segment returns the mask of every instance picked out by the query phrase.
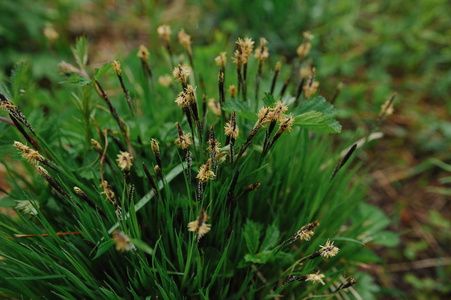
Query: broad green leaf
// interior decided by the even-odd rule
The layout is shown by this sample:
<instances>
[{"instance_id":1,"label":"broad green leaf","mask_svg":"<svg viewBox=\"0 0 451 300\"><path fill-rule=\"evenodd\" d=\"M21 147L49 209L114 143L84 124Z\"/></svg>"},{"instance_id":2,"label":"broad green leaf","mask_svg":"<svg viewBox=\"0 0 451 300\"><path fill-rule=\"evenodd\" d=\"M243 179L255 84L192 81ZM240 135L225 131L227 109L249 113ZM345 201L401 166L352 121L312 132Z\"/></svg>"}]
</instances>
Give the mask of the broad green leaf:
<instances>
[{"instance_id":1,"label":"broad green leaf","mask_svg":"<svg viewBox=\"0 0 451 300\"><path fill-rule=\"evenodd\" d=\"M315 111L311 111L302 114L295 117L293 125L303 127L303 128L322 132L329 133L341 133L341 125L337 121L326 116L321 112Z\"/></svg>"},{"instance_id":2,"label":"broad green leaf","mask_svg":"<svg viewBox=\"0 0 451 300\"><path fill-rule=\"evenodd\" d=\"M278 228L275 224L273 224L266 229L266 233L260 249L262 251L270 250L271 249L277 245L279 241L280 232Z\"/></svg>"},{"instance_id":3,"label":"broad green leaf","mask_svg":"<svg viewBox=\"0 0 451 300\"><path fill-rule=\"evenodd\" d=\"M26 71L26 69L28 65L28 61L22 61L16 63L14 69L12 70L10 80L11 78L11 83L13 95L14 100L17 100L24 75Z\"/></svg>"},{"instance_id":4,"label":"broad green leaf","mask_svg":"<svg viewBox=\"0 0 451 300\"><path fill-rule=\"evenodd\" d=\"M259 246L259 242L261 230L261 224L254 222L250 220L247 220L246 224L245 224L243 233L244 237L249 253L253 254L257 252Z\"/></svg>"},{"instance_id":5,"label":"broad green leaf","mask_svg":"<svg viewBox=\"0 0 451 300\"><path fill-rule=\"evenodd\" d=\"M249 102L245 102L241 100L232 98L228 98L222 105L222 109L225 111L230 112L235 111L236 115L237 115L246 119L253 120L251 121L255 122L259 119L258 118L256 114L250 111Z\"/></svg>"},{"instance_id":6,"label":"broad green leaf","mask_svg":"<svg viewBox=\"0 0 451 300\"><path fill-rule=\"evenodd\" d=\"M115 241L111 239L108 240L99 245L96 255L94 256L93 260L99 257L112 247L115 243Z\"/></svg>"}]
</instances>

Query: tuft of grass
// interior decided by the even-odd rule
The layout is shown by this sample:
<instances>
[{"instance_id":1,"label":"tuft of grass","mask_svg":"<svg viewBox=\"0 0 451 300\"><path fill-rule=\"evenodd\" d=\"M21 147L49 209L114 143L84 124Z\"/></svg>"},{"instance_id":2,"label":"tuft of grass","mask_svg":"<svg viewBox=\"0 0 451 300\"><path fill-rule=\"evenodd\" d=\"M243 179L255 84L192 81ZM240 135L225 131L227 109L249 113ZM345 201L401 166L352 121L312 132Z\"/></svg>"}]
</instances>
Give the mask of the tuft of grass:
<instances>
[{"instance_id":1,"label":"tuft of grass","mask_svg":"<svg viewBox=\"0 0 451 300\"><path fill-rule=\"evenodd\" d=\"M82 298L129 299L152 298L245 299L321 295L327 298L354 288L355 281L352 277L358 264L380 260L365 243L373 240L387 226L386 217L378 210L363 203L367 181L354 175L362 164L353 160L359 151L355 145L341 157L329 135L342 132L333 105L318 94L314 68L309 69L308 79L304 83L297 69L311 63L303 60L282 67L273 92L271 87L277 54L265 61L255 58L249 39L240 40L235 51L235 66L230 60L213 68L214 57L224 50L218 43L196 48L185 31L179 37L181 45L164 40L165 52L147 53L144 46L129 56L91 71L87 62L88 44L84 38L79 38L73 50L75 65L65 62L59 66L67 75L64 83L76 107L50 112L48 116L26 109L26 95L2 96L2 106L7 112L4 117L6 129L2 134L2 155L11 155L3 164L10 174L9 189L1 202L29 201L17 207L17 217L0 216L0 293L10 297L78 299ZM42 156L51 168L41 164L43 160L25 162L12 148L14 140L25 142L31 138L36 142L28 144ZM189 66L187 77L169 80L162 76L173 73L173 61L179 61L181 66ZM202 100L220 95L219 112L207 108ZM240 87L233 98L225 95L224 88L233 85ZM13 90L22 85L20 75L10 79ZM19 123L24 120L33 126L33 133ZM284 78L291 78L291 84L283 87ZM19 119L15 113L20 108L25 112ZM311 232L307 238L301 234L306 228ZM21 74L21 64L13 74ZM188 57L176 56L185 51Z\"/></svg>"}]
</instances>

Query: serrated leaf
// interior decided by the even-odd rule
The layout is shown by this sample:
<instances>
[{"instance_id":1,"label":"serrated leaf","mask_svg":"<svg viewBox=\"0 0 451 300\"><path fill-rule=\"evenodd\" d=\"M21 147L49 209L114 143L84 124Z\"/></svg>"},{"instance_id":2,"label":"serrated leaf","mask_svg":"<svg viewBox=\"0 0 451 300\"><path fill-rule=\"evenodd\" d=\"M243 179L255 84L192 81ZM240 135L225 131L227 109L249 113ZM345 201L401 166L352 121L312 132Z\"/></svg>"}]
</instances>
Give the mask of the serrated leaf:
<instances>
[{"instance_id":1,"label":"serrated leaf","mask_svg":"<svg viewBox=\"0 0 451 300\"><path fill-rule=\"evenodd\" d=\"M226 102L222 104L222 109L227 112L230 112L235 111L236 115L243 118L251 120L255 123L258 119L258 118L256 114L250 111L249 102L245 102L241 100L232 98L228 98Z\"/></svg>"},{"instance_id":2,"label":"serrated leaf","mask_svg":"<svg viewBox=\"0 0 451 300\"><path fill-rule=\"evenodd\" d=\"M292 114L296 116L307 112L315 111L320 112L324 114L324 116L335 116L336 112L333 105L327 101L324 97L320 96L316 97L303 102L297 107L292 111Z\"/></svg>"},{"instance_id":3,"label":"serrated leaf","mask_svg":"<svg viewBox=\"0 0 451 300\"><path fill-rule=\"evenodd\" d=\"M328 133L341 133L341 125L335 120L325 116L323 113L316 111L310 111L297 116L294 119L293 126L300 126L306 129L308 129Z\"/></svg>"},{"instance_id":4,"label":"serrated leaf","mask_svg":"<svg viewBox=\"0 0 451 300\"><path fill-rule=\"evenodd\" d=\"M265 95L263 99L263 102L265 106L272 106L276 101L272 94L268 93L265 93Z\"/></svg>"},{"instance_id":5,"label":"serrated leaf","mask_svg":"<svg viewBox=\"0 0 451 300\"><path fill-rule=\"evenodd\" d=\"M336 114L333 105L327 102L325 98L321 96L316 97L301 103L298 107L294 109L292 113L295 118L294 125L297 125L307 129L314 130L322 132L331 133L340 133L342 128L338 121L333 118Z\"/></svg>"},{"instance_id":6,"label":"serrated leaf","mask_svg":"<svg viewBox=\"0 0 451 300\"><path fill-rule=\"evenodd\" d=\"M75 47L72 47L72 52L76 61L78 65L81 70L85 70L86 65L88 57L88 46L86 37L82 36L81 35L76 41Z\"/></svg>"},{"instance_id":7,"label":"serrated leaf","mask_svg":"<svg viewBox=\"0 0 451 300\"><path fill-rule=\"evenodd\" d=\"M265 237L262 243L260 251L264 251L269 250L277 245L279 241L280 232L278 228L275 224L273 224L266 229L266 232Z\"/></svg>"},{"instance_id":8,"label":"serrated leaf","mask_svg":"<svg viewBox=\"0 0 451 300\"><path fill-rule=\"evenodd\" d=\"M66 81L58 82L61 84L65 84L65 83L78 85L80 86L84 86L88 85L92 83L92 80L88 79L87 78L77 74L71 74L71 75Z\"/></svg>"},{"instance_id":9,"label":"serrated leaf","mask_svg":"<svg viewBox=\"0 0 451 300\"><path fill-rule=\"evenodd\" d=\"M94 256L93 260L99 257L112 247L115 243L115 241L111 239L108 240L99 245L96 255Z\"/></svg>"},{"instance_id":10,"label":"serrated leaf","mask_svg":"<svg viewBox=\"0 0 451 300\"><path fill-rule=\"evenodd\" d=\"M25 73L26 69L28 65L28 61L22 61L16 63L14 69L12 70L10 80L11 78L11 83L13 95L13 99L16 100L19 95L20 85L21 87L21 82Z\"/></svg>"},{"instance_id":11,"label":"serrated leaf","mask_svg":"<svg viewBox=\"0 0 451 300\"><path fill-rule=\"evenodd\" d=\"M261 229L261 224L254 222L250 220L247 220L246 224L245 224L243 233L244 237L249 253L252 254L256 253L258 249Z\"/></svg>"}]
</instances>

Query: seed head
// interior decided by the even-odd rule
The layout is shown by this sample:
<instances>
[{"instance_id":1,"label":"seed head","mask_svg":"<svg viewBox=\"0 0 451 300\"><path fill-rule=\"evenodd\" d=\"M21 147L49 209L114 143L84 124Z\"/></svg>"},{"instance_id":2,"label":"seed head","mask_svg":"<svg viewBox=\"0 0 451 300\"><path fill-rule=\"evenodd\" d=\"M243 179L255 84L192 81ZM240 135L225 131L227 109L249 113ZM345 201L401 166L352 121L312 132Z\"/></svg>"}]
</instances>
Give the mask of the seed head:
<instances>
[{"instance_id":1,"label":"seed head","mask_svg":"<svg viewBox=\"0 0 451 300\"><path fill-rule=\"evenodd\" d=\"M120 76L122 71L121 69L121 65L119 61L115 60L111 63L117 75Z\"/></svg>"},{"instance_id":2,"label":"seed head","mask_svg":"<svg viewBox=\"0 0 451 300\"><path fill-rule=\"evenodd\" d=\"M260 41L260 46L256 49L255 53L255 57L260 61L264 61L265 60L269 57L269 53L267 48L265 45L267 44L267 40L265 38L261 38Z\"/></svg>"},{"instance_id":3,"label":"seed head","mask_svg":"<svg viewBox=\"0 0 451 300\"><path fill-rule=\"evenodd\" d=\"M325 285L324 281L321 279L325 277L325 276L326 275L322 274L318 271L317 273L305 275L306 277L305 281L307 282L308 281L315 283L318 282L322 284L323 285Z\"/></svg>"},{"instance_id":4,"label":"seed head","mask_svg":"<svg viewBox=\"0 0 451 300\"><path fill-rule=\"evenodd\" d=\"M229 91L230 96L231 98L235 98L237 93L237 89L235 85L230 85L228 89Z\"/></svg>"},{"instance_id":5,"label":"seed head","mask_svg":"<svg viewBox=\"0 0 451 300\"><path fill-rule=\"evenodd\" d=\"M190 72L190 70L188 66L182 66L180 63L178 66L174 68L173 73L174 78L183 85L186 85L187 83Z\"/></svg>"},{"instance_id":6,"label":"seed head","mask_svg":"<svg viewBox=\"0 0 451 300\"><path fill-rule=\"evenodd\" d=\"M331 243L328 239L324 246L320 245L320 248L322 249L319 250L322 257L324 257L328 258L333 257L339 252L339 248L334 246L334 242L332 241Z\"/></svg>"},{"instance_id":7,"label":"seed head","mask_svg":"<svg viewBox=\"0 0 451 300\"><path fill-rule=\"evenodd\" d=\"M203 182L204 183L205 183L210 179L216 178L215 177L215 175L213 171L211 171L211 161L212 160L208 159L207 163L201 166L198 173L196 178L197 178Z\"/></svg>"},{"instance_id":8,"label":"seed head","mask_svg":"<svg viewBox=\"0 0 451 300\"><path fill-rule=\"evenodd\" d=\"M146 46L142 45L141 45L138 51L137 56L142 60L146 62L148 61L150 54Z\"/></svg>"},{"instance_id":9,"label":"seed head","mask_svg":"<svg viewBox=\"0 0 451 300\"><path fill-rule=\"evenodd\" d=\"M221 116L221 106L219 102L216 102L214 98L210 98L208 104L208 105L212 112L216 115Z\"/></svg>"},{"instance_id":10,"label":"seed head","mask_svg":"<svg viewBox=\"0 0 451 300\"><path fill-rule=\"evenodd\" d=\"M123 232L119 230L115 230L113 233L113 239L116 243L116 250L123 252L127 251L136 250L136 248L134 244L132 243L131 242L130 238Z\"/></svg>"},{"instance_id":11,"label":"seed head","mask_svg":"<svg viewBox=\"0 0 451 300\"><path fill-rule=\"evenodd\" d=\"M117 160L116 160L118 165L122 171L129 171L131 167L133 158L128 152L124 151L120 151L120 154L117 155Z\"/></svg>"},{"instance_id":12,"label":"seed head","mask_svg":"<svg viewBox=\"0 0 451 300\"><path fill-rule=\"evenodd\" d=\"M220 55L215 58L215 60L216 64L222 68L223 69L225 68L226 62L227 61L226 52L221 52Z\"/></svg>"},{"instance_id":13,"label":"seed head","mask_svg":"<svg viewBox=\"0 0 451 300\"><path fill-rule=\"evenodd\" d=\"M159 38L163 41L167 43L169 43L170 39L171 31L170 26L166 25L162 25L157 28L157 32L159 36Z\"/></svg>"},{"instance_id":14,"label":"seed head","mask_svg":"<svg viewBox=\"0 0 451 300\"><path fill-rule=\"evenodd\" d=\"M39 154L39 152L28 147L28 146L21 143L17 141L14 142L14 147L18 150L22 152L22 157L27 159L30 162L34 163L41 162L45 162L45 158L43 156Z\"/></svg>"},{"instance_id":15,"label":"seed head","mask_svg":"<svg viewBox=\"0 0 451 300\"><path fill-rule=\"evenodd\" d=\"M211 228L211 224L207 224L206 222L209 218L206 213L204 208L202 210L197 218L198 219L188 223L188 230L196 233L198 240L204 236L205 234L209 232Z\"/></svg>"}]
</instances>

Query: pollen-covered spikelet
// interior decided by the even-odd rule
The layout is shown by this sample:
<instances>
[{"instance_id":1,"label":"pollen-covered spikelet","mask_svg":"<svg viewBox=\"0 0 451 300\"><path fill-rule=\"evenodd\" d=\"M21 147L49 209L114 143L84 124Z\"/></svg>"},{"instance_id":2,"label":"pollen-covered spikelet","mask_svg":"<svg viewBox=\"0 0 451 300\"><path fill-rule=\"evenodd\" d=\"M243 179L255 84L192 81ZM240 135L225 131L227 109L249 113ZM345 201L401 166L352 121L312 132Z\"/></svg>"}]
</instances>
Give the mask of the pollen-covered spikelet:
<instances>
[{"instance_id":1,"label":"pollen-covered spikelet","mask_svg":"<svg viewBox=\"0 0 451 300\"><path fill-rule=\"evenodd\" d=\"M292 115L289 115L288 118L286 118L282 120L280 120L280 125L278 130L276 133L276 135L279 135L285 132L290 131L291 131L294 119L293 119Z\"/></svg>"},{"instance_id":2,"label":"pollen-covered spikelet","mask_svg":"<svg viewBox=\"0 0 451 300\"><path fill-rule=\"evenodd\" d=\"M339 248L335 246L333 240L331 243L328 239L324 246L320 245L320 249L321 248L319 251L322 257L324 257L328 258L333 257L339 252Z\"/></svg>"},{"instance_id":3,"label":"pollen-covered spikelet","mask_svg":"<svg viewBox=\"0 0 451 300\"><path fill-rule=\"evenodd\" d=\"M178 96L175 101L179 107L184 108L185 108L189 107L190 103L186 96L186 93L184 92L180 92L178 95Z\"/></svg>"},{"instance_id":4,"label":"pollen-covered spikelet","mask_svg":"<svg viewBox=\"0 0 451 300\"><path fill-rule=\"evenodd\" d=\"M210 98L208 104L209 107L212 112L216 115L221 116L221 106L219 102L216 102L214 98Z\"/></svg>"},{"instance_id":5,"label":"pollen-covered spikelet","mask_svg":"<svg viewBox=\"0 0 451 300\"><path fill-rule=\"evenodd\" d=\"M50 41L52 42L59 38L59 34L58 33L50 23L46 23L46 25L43 31L44 36Z\"/></svg>"},{"instance_id":6,"label":"pollen-covered spikelet","mask_svg":"<svg viewBox=\"0 0 451 300\"><path fill-rule=\"evenodd\" d=\"M257 48L255 52L255 57L260 61L258 62L262 62L265 60L269 57L269 53L267 48L266 45L268 43L266 39L264 38L260 38L260 44L258 48Z\"/></svg>"},{"instance_id":7,"label":"pollen-covered spikelet","mask_svg":"<svg viewBox=\"0 0 451 300\"><path fill-rule=\"evenodd\" d=\"M262 107L259 111L257 115L258 117L258 119L257 124L253 127L257 126L260 122L260 125L267 123L270 121L270 117L271 109L267 107Z\"/></svg>"},{"instance_id":8,"label":"pollen-covered spikelet","mask_svg":"<svg viewBox=\"0 0 451 300\"><path fill-rule=\"evenodd\" d=\"M147 62L149 58L150 54L146 46L142 45L140 45L137 55L142 60Z\"/></svg>"},{"instance_id":9,"label":"pollen-covered spikelet","mask_svg":"<svg viewBox=\"0 0 451 300\"><path fill-rule=\"evenodd\" d=\"M235 98L237 93L237 89L235 85L230 85L228 89L229 93L231 98Z\"/></svg>"},{"instance_id":10,"label":"pollen-covered spikelet","mask_svg":"<svg viewBox=\"0 0 451 300\"><path fill-rule=\"evenodd\" d=\"M206 213L204 208L202 210L197 218L198 219L188 223L188 230L196 233L198 240L204 236L205 234L209 232L211 228L211 224L207 224L206 222L209 218Z\"/></svg>"},{"instance_id":11,"label":"pollen-covered spikelet","mask_svg":"<svg viewBox=\"0 0 451 300\"><path fill-rule=\"evenodd\" d=\"M220 142L218 142L215 138L214 143L214 153L219 153L220 151ZM207 143L209 145L207 149L208 152L211 152L212 151L211 146L212 143L211 140L208 140Z\"/></svg>"},{"instance_id":12,"label":"pollen-covered spikelet","mask_svg":"<svg viewBox=\"0 0 451 300\"><path fill-rule=\"evenodd\" d=\"M247 37L243 39L239 38L238 39L236 43L238 45L238 49L235 52L234 62L238 65L246 64L247 63L249 58L252 54L254 46L254 41L250 38Z\"/></svg>"},{"instance_id":13,"label":"pollen-covered spikelet","mask_svg":"<svg viewBox=\"0 0 451 300\"><path fill-rule=\"evenodd\" d=\"M175 144L179 147L184 150L187 150L192 143L192 142L190 138L190 133L184 133L179 123L177 121L176 124L178 131L178 135L179 137L175 140Z\"/></svg>"},{"instance_id":14,"label":"pollen-covered spikelet","mask_svg":"<svg viewBox=\"0 0 451 300\"><path fill-rule=\"evenodd\" d=\"M233 113L232 119L226 123L225 130L225 134L230 137L234 139L235 139L238 137L239 133L239 129L237 125L236 124L236 120Z\"/></svg>"},{"instance_id":15,"label":"pollen-covered spikelet","mask_svg":"<svg viewBox=\"0 0 451 300\"><path fill-rule=\"evenodd\" d=\"M173 77L184 86L187 84L189 75L190 74L190 70L188 66L182 66L180 63L178 66L174 68L173 73Z\"/></svg>"},{"instance_id":16,"label":"pollen-covered spikelet","mask_svg":"<svg viewBox=\"0 0 451 300\"><path fill-rule=\"evenodd\" d=\"M186 97L189 102L189 103L193 103L197 101L196 96L196 88L198 87L192 87L191 85L187 85L186 90L185 88L185 93Z\"/></svg>"},{"instance_id":17,"label":"pollen-covered spikelet","mask_svg":"<svg viewBox=\"0 0 451 300\"><path fill-rule=\"evenodd\" d=\"M114 71L115 69L116 74L120 76L122 72L121 67L121 65L119 61L115 60L110 64L112 64Z\"/></svg>"},{"instance_id":18,"label":"pollen-covered spikelet","mask_svg":"<svg viewBox=\"0 0 451 300\"><path fill-rule=\"evenodd\" d=\"M198 173L196 177L197 178L204 183L205 183L210 179L216 178L214 177L216 176L214 173L211 169L211 161L212 160L208 159L206 164L202 165L200 168Z\"/></svg>"},{"instance_id":19,"label":"pollen-covered spikelet","mask_svg":"<svg viewBox=\"0 0 451 300\"><path fill-rule=\"evenodd\" d=\"M115 230L113 233L113 240L115 241L116 245L115 249L122 252L134 250L136 250L136 249L135 245L131 242L130 238L123 232L119 230Z\"/></svg>"},{"instance_id":20,"label":"pollen-covered spikelet","mask_svg":"<svg viewBox=\"0 0 451 300\"><path fill-rule=\"evenodd\" d=\"M302 44L297 48L297 53L300 60L304 60L302 59L308 54L311 47L311 45L309 41L313 38L313 34L312 36L309 32L304 32L304 40Z\"/></svg>"},{"instance_id":21,"label":"pollen-covered spikelet","mask_svg":"<svg viewBox=\"0 0 451 300\"><path fill-rule=\"evenodd\" d=\"M22 157L27 159L30 162L36 163L39 162L45 162L45 158L37 151L30 148L28 146L21 143L17 141L14 142L14 147L18 150L22 152Z\"/></svg>"},{"instance_id":22,"label":"pollen-covered spikelet","mask_svg":"<svg viewBox=\"0 0 451 300\"><path fill-rule=\"evenodd\" d=\"M166 74L166 75L159 76L158 79L158 83L163 86L166 87L170 86L172 83L172 77L170 75Z\"/></svg>"},{"instance_id":23,"label":"pollen-covered spikelet","mask_svg":"<svg viewBox=\"0 0 451 300\"><path fill-rule=\"evenodd\" d=\"M391 99L389 99L381 105L380 116L385 115L385 116L389 116L393 114L394 110Z\"/></svg>"},{"instance_id":24,"label":"pollen-covered spikelet","mask_svg":"<svg viewBox=\"0 0 451 300\"><path fill-rule=\"evenodd\" d=\"M325 277L325 275L320 273L320 271L319 271L316 273L305 275L306 277L305 281L307 282L308 281L315 283L318 282L322 284L323 285L325 285L324 281L321 279Z\"/></svg>"},{"instance_id":25,"label":"pollen-covered spikelet","mask_svg":"<svg viewBox=\"0 0 451 300\"><path fill-rule=\"evenodd\" d=\"M279 60L276 64L275 69L275 71L279 72L281 68L281 63Z\"/></svg>"},{"instance_id":26,"label":"pollen-covered spikelet","mask_svg":"<svg viewBox=\"0 0 451 300\"><path fill-rule=\"evenodd\" d=\"M170 26L166 25L162 25L158 27L157 30L158 35L161 40L167 43L169 43L170 39L171 31Z\"/></svg>"},{"instance_id":27,"label":"pollen-covered spikelet","mask_svg":"<svg viewBox=\"0 0 451 300\"><path fill-rule=\"evenodd\" d=\"M311 73L308 81L306 85L303 87L306 99L307 98L309 98L316 93L319 85L319 82L314 80L316 72L315 68L311 68Z\"/></svg>"},{"instance_id":28,"label":"pollen-covered spikelet","mask_svg":"<svg viewBox=\"0 0 451 300\"><path fill-rule=\"evenodd\" d=\"M191 53L191 46L192 42L191 40L191 36L187 34L184 30L185 29L181 29L178 33L178 39L180 44L186 49L188 53Z\"/></svg>"},{"instance_id":29,"label":"pollen-covered spikelet","mask_svg":"<svg viewBox=\"0 0 451 300\"><path fill-rule=\"evenodd\" d=\"M284 113L288 110L288 109L287 105L286 105L280 101L278 101L275 106L273 109L272 107L269 117L272 120L281 121L285 119L286 118Z\"/></svg>"},{"instance_id":30,"label":"pollen-covered spikelet","mask_svg":"<svg viewBox=\"0 0 451 300\"><path fill-rule=\"evenodd\" d=\"M221 69L224 69L226 64L227 59L226 54L226 52L221 52L220 55L215 58L215 61L217 65L221 67Z\"/></svg>"},{"instance_id":31,"label":"pollen-covered spikelet","mask_svg":"<svg viewBox=\"0 0 451 300\"><path fill-rule=\"evenodd\" d=\"M133 157L128 152L124 151L120 151L120 154L117 155L117 157L116 161L119 167L122 171L129 171L131 167L133 159Z\"/></svg>"},{"instance_id":32,"label":"pollen-covered spikelet","mask_svg":"<svg viewBox=\"0 0 451 300\"><path fill-rule=\"evenodd\" d=\"M100 194L105 194L107 198L111 203L115 204L115 199L114 201L115 195L111 187L108 182L109 181L103 180L101 183L101 185L104 191Z\"/></svg>"}]
</instances>

